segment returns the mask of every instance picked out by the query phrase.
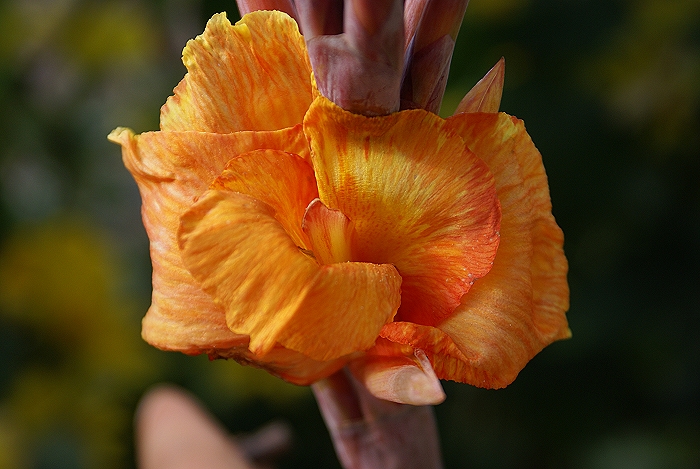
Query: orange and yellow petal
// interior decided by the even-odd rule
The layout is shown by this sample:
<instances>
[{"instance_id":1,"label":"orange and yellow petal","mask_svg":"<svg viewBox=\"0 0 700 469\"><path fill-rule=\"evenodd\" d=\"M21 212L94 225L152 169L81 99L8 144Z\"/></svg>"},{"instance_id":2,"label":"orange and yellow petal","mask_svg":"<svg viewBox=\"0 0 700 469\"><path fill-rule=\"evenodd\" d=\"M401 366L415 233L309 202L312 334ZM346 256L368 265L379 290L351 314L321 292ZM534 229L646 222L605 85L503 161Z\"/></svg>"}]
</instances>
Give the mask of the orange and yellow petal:
<instances>
[{"instance_id":1,"label":"orange and yellow petal","mask_svg":"<svg viewBox=\"0 0 700 469\"><path fill-rule=\"evenodd\" d=\"M568 306L567 263L562 250L563 237L552 216L547 182L540 156L526 132L522 122L504 114L464 114L448 119L449 126L461 135L471 150L482 157L494 175L502 210L500 246L492 269L485 277L477 281L450 317L431 328L406 322L395 322L384 327L381 335L389 340L425 350L439 378L466 382L480 387L499 388L511 383L528 361L547 344L570 335L565 315Z\"/></svg>"},{"instance_id":2,"label":"orange and yellow petal","mask_svg":"<svg viewBox=\"0 0 700 469\"><path fill-rule=\"evenodd\" d=\"M250 130L275 130L300 124L312 99L311 70L305 43L294 20L284 13L273 11L258 11L247 14L235 26L231 24L224 13L214 15L209 21L203 34L188 42L183 52L183 62L189 71L161 110L161 129L169 131L197 131L223 133Z\"/></svg>"},{"instance_id":3,"label":"orange and yellow petal","mask_svg":"<svg viewBox=\"0 0 700 469\"><path fill-rule=\"evenodd\" d=\"M330 208L339 210L353 222L356 232L354 251L357 260L394 265L402 276L402 300L397 319L424 324L435 324L447 317L476 280L489 272L498 247L500 211L492 177L485 164L465 148L463 140L447 128L444 121L433 114L420 110L405 111L382 117L370 118L349 113L322 97L314 101L305 118L304 131L309 139L321 200Z\"/></svg>"},{"instance_id":4,"label":"orange and yellow petal","mask_svg":"<svg viewBox=\"0 0 700 469\"><path fill-rule=\"evenodd\" d=\"M276 218L272 207L247 195L231 191L210 190L181 219L180 246L185 264L193 275L226 311L227 325L235 332L250 336L249 348L255 355L264 355L278 343L318 361L330 360L371 347L382 326L393 319L400 300L400 277L392 266L376 266L371 264L347 263L319 267L318 263L297 246Z\"/></svg>"},{"instance_id":5,"label":"orange and yellow petal","mask_svg":"<svg viewBox=\"0 0 700 469\"><path fill-rule=\"evenodd\" d=\"M420 325L408 322L393 322L385 326L380 334L382 338L394 343L398 346L409 346L408 351L397 347L392 354L410 357L415 349L423 351L428 357L437 376L441 379L450 380L467 383L480 387L489 388L499 388L509 384L500 380L499 369L510 367L503 364L499 355L487 356L480 356L477 351L460 348L452 337L438 327ZM385 351L378 353L371 349L370 355L384 355L393 356ZM459 332L463 334L478 332L478 324L473 331L466 330ZM477 340L489 339L485 336L478 336ZM523 367L524 362L517 371Z\"/></svg>"},{"instance_id":6,"label":"orange and yellow petal","mask_svg":"<svg viewBox=\"0 0 700 469\"><path fill-rule=\"evenodd\" d=\"M401 303L401 277L393 265L353 262L345 262L322 266L315 277L293 322L289 323L282 333L280 341L287 348L300 351L306 355L317 360L329 360L354 352L367 350L373 346L382 326L392 321Z\"/></svg>"},{"instance_id":7,"label":"orange and yellow petal","mask_svg":"<svg viewBox=\"0 0 700 469\"><path fill-rule=\"evenodd\" d=\"M569 290L567 278L568 263L563 250L563 234L552 214L552 208L547 179L541 156L528 134L522 121L504 114L458 116L448 119L450 126L463 136L467 145L485 161L494 175L497 190L503 209L503 217L506 221L509 234L505 250L502 245L498 251L504 255L524 243L528 232L532 248L529 269L532 286L532 310L533 324L543 342L547 343L571 336L565 314L569 307ZM500 263L506 271L508 263L504 258Z\"/></svg>"},{"instance_id":8,"label":"orange and yellow petal","mask_svg":"<svg viewBox=\"0 0 700 469\"><path fill-rule=\"evenodd\" d=\"M275 212L275 217L290 236L295 244L301 248L310 249L309 242L301 226L301 221L310 202L318 197L318 193L313 169L309 163L297 155L278 150L267 149L249 152L232 159L218 178L211 184L210 188L242 193L250 196L270 206Z\"/></svg>"},{"instance_id":9,"label":"orange and yellow petal","mask_svg":"<svg viewBox=\"0 0 700 469\"><path fill-rule=\"evenodd\" d=\"M177 234L181 216L221 172L230 158L258 148L287 148L296 153L308 152L306 142L299 127L272 132L246 132L222 135L192 132L157 132L135 135L128 129L119 128L110 134L110 140L122 146L124 163L136 180L142 197L142 217L149 237L153 272L153 291L152 304L143 320L142 333L145 340L156 347L167 350L175 350L190 354L207 353L216 356L231 348L247 348L248 338L234 333L227 327L224 310L213 302L211 296L204 292L183 264L178 247Z\"/></svg>"},{"instance_id":10,"label":"orange and yellow petal","mask_svg":"<svg viewBox=\"0 0 700 469\"><path fill-rule=\"evenodd\" d=\"M347 216L338 210L329 209L318 198L308 205L302 221L302 228L309 238L312 250L318 262L322 264L329 264L341 262L347 262L353 260L352 245L354 241L355 233L354 226Z\"/></svg>"}]
</instances>

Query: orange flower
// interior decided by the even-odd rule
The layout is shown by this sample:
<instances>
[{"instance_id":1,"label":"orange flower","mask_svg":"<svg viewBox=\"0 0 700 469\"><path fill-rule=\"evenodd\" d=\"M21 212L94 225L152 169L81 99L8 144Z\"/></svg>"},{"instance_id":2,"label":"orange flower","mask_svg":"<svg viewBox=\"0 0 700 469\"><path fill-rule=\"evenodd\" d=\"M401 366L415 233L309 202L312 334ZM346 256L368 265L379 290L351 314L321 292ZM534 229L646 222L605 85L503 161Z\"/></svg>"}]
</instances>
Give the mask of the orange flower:
<instances>
[{"instance_id":1,"label":"orange flower","mask_svg":"<svg viewBox=\"0 0 700 469\"><path fill-rule=\"evenodd\" d=\"M122 127L112 132L109 139L122 145L125 164L137 181L143 200L143 217L150 241L153 266L153 300L143 323L143 338L160 349L227 358L258 366L295 384L309 384L332 374L347 363L373 394L399 402L419 403L441 400L441 390L414 395L402 385L406 379L429 386L436 376L485 387L502 387L512 381L528 360L551 341L569 336L564 313L568 307L567 266L562 249L562 235L552 216L546 178L539 155L520 121L505 114L464 112L446 120L424 110L410 110L372 118L348 113L316 91L305 44L293 19L280 12L252 12L233 27L222 13L211 18L203 35L189 42L182 55L189 72L161 110L161 131L136 135ZM464 102L464 110L492 111L494 87L482 85L481 99Z\"/></svg>"}]
</instances>

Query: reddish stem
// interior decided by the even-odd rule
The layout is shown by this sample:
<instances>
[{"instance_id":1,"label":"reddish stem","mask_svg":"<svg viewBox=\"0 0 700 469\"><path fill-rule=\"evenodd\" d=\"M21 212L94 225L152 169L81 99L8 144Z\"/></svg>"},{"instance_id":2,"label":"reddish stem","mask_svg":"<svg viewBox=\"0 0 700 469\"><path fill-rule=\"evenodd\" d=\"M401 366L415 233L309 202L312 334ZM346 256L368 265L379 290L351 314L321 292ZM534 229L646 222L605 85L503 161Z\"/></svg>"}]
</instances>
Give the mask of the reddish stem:
<instances>
[{"instance_id":1,"label":"reddish stem","mask_svg":"<svg viewBox=\"0 0 700 469\"><path fill-rule=\"evenodd\" d=\"M442 467L438 435L432 407L397 404L375 398L358 382L352 376L348 370L344 369L326 379L316 383L312 387L324 419L332 437L339 460L345 469L437 469Z\"/></svg>"}]
</instances>

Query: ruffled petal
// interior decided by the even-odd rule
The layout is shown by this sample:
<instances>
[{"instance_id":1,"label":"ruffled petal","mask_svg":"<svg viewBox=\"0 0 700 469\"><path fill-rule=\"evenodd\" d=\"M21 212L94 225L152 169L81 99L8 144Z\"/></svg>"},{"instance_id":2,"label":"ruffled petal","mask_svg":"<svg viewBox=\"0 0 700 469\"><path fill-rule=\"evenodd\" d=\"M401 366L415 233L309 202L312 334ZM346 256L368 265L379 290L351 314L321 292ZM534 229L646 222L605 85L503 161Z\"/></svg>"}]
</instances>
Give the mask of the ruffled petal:
<instances>
[{"instance_id":1,"label":"ruffled petal","mask_svg":"<svg viewBox=\"0 0 700 469\"><path fill-rule=\"evenodd\" d=\"M505 250L501 245L503 270L509 270L505 255L525 243L529 234L532 248L529 269L532 287L532 323L545 345L554 340L570 337L570 332L565 314L569 307L569 289L567 279L568 263L563 250L563 233L553 217L547 178L540 154L528 134L522 121L506 114L456 116L448 120L450 127L463 136L467 145L485 161L494 175L497 190L503 209L503 219L507 222L509 234Z\"/></svg>"},{"instance_id":2,"label":"ruffled petal","mask_svg":"<svg viewBox=\"0 0 700 469\"><path fill-rule=\"evenodd\" d=\"M185 264L193 275L226 311L227 324L232 331L250 336L249 348L255 355L265 355L278 342L287 348L298 351L317 361L331 360L372 346L382 326L393 318L400 301L400 277L392 266L376 266L371 264L345 263L319 267L315 260L303 252L293 241L276 218L272 207L249 196L237 192L210 190L181 219L180 246Z\"/></svg>"},{"instance_id":3,"label":"ruffled petal","mask_svg":"<svg viewBox=\"0 0 700 469\"><path fill-rule=\"evenodd\" d=\"M224 310L213 302L185 267L180 256L176 235L181 216L221 172L230 159L242 153L261 148L285 148L297 154L308 153L308 146L299 127L273 132L247 132L223 135L192 132L153 132L136 136L128 129L117 129L109 135L110 140L122 146L124 163L136 180L143 200L142 211L144 224L150 240L151 257L153 265L153 293L151 306L143 320L142 335L148 343L165 350L175 350L190 354L208 353L213 356L224 355L229 348L247 350L248 338L231 332L226 323Z\"/></svg>"},{"instance_id":4,"label":"ruffled petal","mask_svg":"<svg viewBox=\"0 0 700 469\"><path fill-rule=\"evenodd\" d=\"M210 189L226 190L246 194L268 205L274 210L276 218L297 246L307 249L311 249L308 238L302 230L301 221L310 202L318 197L313 168L303 159L297 155L277 150L256 150L231 159L222 173L211 185Z\"/></svg>"},{"instance_id":5,"label":"ruffled petal","mask_svg":"<svg viewBox=\"0 0 700 469\"><path fill-rule=\"evenodd\" d=\"M485 164L465 149L463 140L446 128L445 121L430 113L420 110L406 111L383 117L369 118L348 113L322 97L314 101L305 118L304 130L310 141L314 168L316 172L320 198L328 207L340 210L353 222L357 233L354 249L357 260L395 265L402 277L402 304L396 319L425 324L435 324L449 315L474 281L489 271L497 249L500 211L492 177Z\"/></svg>"},{"instance_id":6,"label":"ruffled petal","mask_svg":"<svg viewBox=\"0 0 700 469\"><path fill-rule=\"evenodd\" d=\"M399 345L410 346L408 350L397 348L394 352L394 356L402 356L410 359L414 349L418 349L424 351L431 363L436 374L440 379L444 379L467 383L475 386L487 388L498 388L506 386L512 380L505 382L498 373L500 368L511 368L508 356L500 355L495 353L486 357L479 355L479 351L460 347L456 342L461 338L463 342L470 338L459 337L454 339L439 327L425 326L409 322L393 322L385 326L380 333L381 337ZM496 342L500 339L501 333L492 340L488 335L492 330L485 330L482 335L479 330L488 319L481 321L477 322L472 330L461 330L456 333L463 335L470 334L477 334L477 339L486 342L490 345L497 346ZM391 355L391 360L396 359Z\"/></svg>"},{"instance_id":7,"label":"ruffled petal","mask_svg":"<svg viewBox=\"0 0 700 469\"><path fill-rule=\"evenodd\" d=\"M318 267L314 260L302 253L275 217L275 212L270 206L249 196L235 192L212 190L206 192L181 219L179 242L184 264L206 291L225 309L228 327L234 332L250 336L249 350L261 356L273 348L281 332L298 308Z\"/></svg>"},{"instance_id":8,"label":"ruffled petal","mask_svg":"<svg viewBox=\"0 0 700 469\"><path fill-rule=\"evenodd\" d=\"M568 337L570 333L564 313L568 308L567 262L562 249L563 237L551 214L551 206L546 178L540 156L526 132L522 122L504 114L463 114L448 119L448 125L462 135L467 145L487 163L494 175L502 210L501 242L493 267L488 275L476 282L459 306L449 318L432 328L404 322L389 324L383 328L381 336L390 340L425 350L440 378L466 382L480 387L499 388L509 384L532 357L552 341Z\"/></svg>"},{"instance_id":9,"label":"ruffled petal","mask_svg":"<svg viewBox=\"0 0 700 469\"><path fill-rule=\"evenodd\" d=\"M275 130L300 124L312 99L311 82L311 69L304 40L298 30L296 22L284 13L273 11L257 11L246 15L233 27L224 13L214 15L209 21L204 33L188 43L183 52L183 62L189 71L161 110L161 130L184 131L190 130L220 133L227 133L245 130Z\"/></svg>"}]
</instances>

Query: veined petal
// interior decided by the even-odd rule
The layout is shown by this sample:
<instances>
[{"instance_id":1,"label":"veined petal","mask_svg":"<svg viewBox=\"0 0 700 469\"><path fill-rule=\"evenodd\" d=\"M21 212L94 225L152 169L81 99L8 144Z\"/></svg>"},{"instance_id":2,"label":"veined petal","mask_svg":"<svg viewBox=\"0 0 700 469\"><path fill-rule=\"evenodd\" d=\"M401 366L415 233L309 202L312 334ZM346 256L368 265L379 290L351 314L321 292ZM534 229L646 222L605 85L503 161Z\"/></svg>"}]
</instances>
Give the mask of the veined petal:
<instances>
[{"instance_id":1,"label":"veined petal","mask_svg":"<svg viewBox=\"0 0 700 469\"><path fill-rule=\"evenodd\" d=\"M423 110L406 111L382 117L369 118L348 113L322 97L314 101L305 118L304 130L310 141L314 168L316 172L320 198L328 207L340 210L354 223L357 235L354 250L357 260L395 265L402 277L402 304L396 319L425 324L435 324L449 315L474 281L489 271L497 249L500 211L492 177L485 164L465 148L463 140L445 127L445 120Z\"/></svg>"},{"instance_id":2,"label":"veined petal","mask_svg":"<svg viewBox=\"0 0 700 469\"><path fill-rule=\"evenodd\" d=\"M322 266L315 278L293 323L288 324L282 334L280 342L287 348L300 351L316 360L328 360L354 352L366 350L373 346L382 326L392 321L401 302L401 277L392 265L352 262L345 262Z\"/></svg>"},{"instance_id":3,"label":"veined petal","mask_svg":"<svg viewBox=\"0 0 700 469\"><path fill-rule=\"evenodd\" d=\"M209 21L204 33L188 43L183 52L183 62L189 71L161 110L161 129L171 131L193 130L220 133L227 133L245 130L274 130L292 126L302 122L303 116L312 100L311 83L311 69L305 44L295 21L284 13L273 11L256 11L246 15L233 27L224 13L214 15Z\"/></svg>"},{"instance_id":4,"label":"veined petal","mask_svg":"<svg viewBox=\"0 0 700 469\"><path fill-rule=\"evenodd\" d=\"M313 168L303 159L296 155L277 150L257 150L241 155L229 161L224 172L211 184L210 189L226 190L246 194L269 205L274 210L276 218L297 246L307 249L311 249L308 239L301 227L301 221L310 202L318 197Z\"/></svg>"},{"instance_id":5,"label":"veined petal","mask_svg":"<svg viewBox=\"0 0 700 469\"><path fill-rule=\"evenodd\" d=\"M407 349L397 347L390 356L402 356L409 358L415 349L423 350L430 361L437 376L441 379L445 379L468 383L476 386L488 388L498 388L506 385L493 378L493 368L497 368L501 364L497 355L489 357L490 363L485 367L481 356L469 350L462 350L448 334L437 327L420 325L409 322L392 322L384 327L381 332L381 337L396 344L411 347ZM379 356L387 355L387 351L380 351ZM370 354L375 355L375 351L371 349ZM473 331L461 331L467 333Z\"/></svg>"},{"instance_id":6,"label":"veined petal","mask_svg":"<svg viewBox=\"0 0 700 469\"><path fill-rule=\"evenodd\" d=\"M400 300L400 277L392 266L377 266L370 264L346 263L320 267L316 261L299 249L275 217L274 210L268 205L247 195L231 191L210 190L181 218L180 243L184 262L192 274L226 311L227 324L233 331L251 336L249 347L255 355L264 355L272 349L276 342L318 361L330 360L371 347L382 326L393 319Z\"/></svg>"},{"instance_id":7,"label":"veined petal","mask_svg":"<svg viewBox=\"0 0 700 469\"><path fill-rule=\"evenodd\" d=\"M353 223L340 211L327 208L319 199L314 199L307 208L302 223L303 230L307 235L311 243L311 248L317 260L322 264L328 264L351 261L353 257L352 252L352 247L355 232Z\"/></svg>"},{"instance_id":8,"label":"veined petal","mask_svg":"<svg viewBox=\"0 0 700 469\"><path fill-rule=\"evenodd\" d=\"M144 224L150 240L150 248L153 267L153 291L152 304L143 321L142 335L148 343L165 350L175 350L190 354L207 353L213 356L224 355L229 347L247 349L248 338L231 332L226 323L224 310L213 302L211 296L204 292L182 263L177 241L177 232L181 216L221 172L228 161L239 154L259 148L285 148L296 153L308 153L308 146L300 130L301 126L294 128L271 132L245 132L223 135L192 132L157 132L135 135L128 129L117 129L109 135L110 140L122 146L124 163L136 180L143 200L142 213Z\"/></svg>"},{"instance_id":9,"label":"veined petal","mask_svg":"<svg viewBox=\"0 0 700 469\"><path fill-rule=\"evenodd\" d=\"M569 307L569 289L567 279L568 263L563 251L563 234L553 216L548 184L541 156L528 134L522 121L502 113L489 115L481 114L475 116L463 115L448 119L449 125L463 136L468 146L482 158L493 172L499 197L502 205L503 215L509 232L507 244L503 254L509 253L510 245L525 241L527 230L531 233L531 261L529 269L532 279L533 323L541 335L541 339L546 343L570 336L565 314ZM508 263L503 259L501 269L508 270Z\"/></svg>"},{"instance_id":10,"label":"veined petal","mask_svg":"<svg viewBox=\"0 0 700 469\"><path fill-rule=\"evenodd\" d=\"M381 337L425 350L440 378L466 382L477 386L495 388L507 386L533 356L552 341L568 337L570 333L564 313L568 308L567 263L562 250L563 237L552 216L547 183L540 156L520 121L504 114L462 114L448 119L448 125L462 135L467 145L487 163L494 175L502 210L501 241L494 265L488 275L476 282L451 316L432 328L409 323L391 323L383 328Z\"/></svg>"},{"instance_id":11,"label":"veined petal","mask_svg":"<svg viewBox=\"0 0 700 469\"><path fill-rule=\"evenodd\" d=\"M274 346L281 331L297 310L317 269L316 262L300 250L275 217L275 212L270 206L247 195L229 191L209 190L181 218L179 243L184 263L205 292L209 293L226 311L226 322L232 331L250 336L250 350L257 355L263 355Z\"/></svg>"}]
</instances>

